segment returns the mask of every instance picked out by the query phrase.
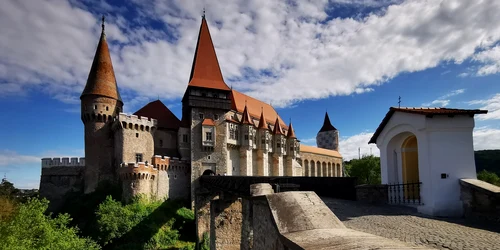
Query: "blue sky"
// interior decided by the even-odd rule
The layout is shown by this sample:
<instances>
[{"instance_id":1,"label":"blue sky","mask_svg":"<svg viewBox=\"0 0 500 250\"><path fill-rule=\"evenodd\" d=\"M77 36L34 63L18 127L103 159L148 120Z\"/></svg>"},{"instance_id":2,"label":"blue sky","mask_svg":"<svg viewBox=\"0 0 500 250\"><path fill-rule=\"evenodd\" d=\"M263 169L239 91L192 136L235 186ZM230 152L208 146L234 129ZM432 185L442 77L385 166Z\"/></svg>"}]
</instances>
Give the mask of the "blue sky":
<instances>
[{"instance_id":1,"label":"blue sky","mask_svg":"<svg viewBox=\"0 0 500 250\"><path fill-rule=\"evenodd\" d=\"M35 2L28 0L6 0L0 8L0 129L0 173L22 188L38 188L41 157L82 157L84 148L83 127L79 112L79 96L83 89L99 37L101 14L107 15L106 31L120 91L124 100L126 112L133 112L158 97L180 118L181 109L180 100L187 84L203 6L226 82L241 91L273 104L285 121L292 119L296 133L304 144L315 145L314 137L323 123L324 112L328 110L333 125L339 129L341 137L340 148L346 160L357 156L359 146L363 153L379 154L375 146L366 144L390 106L398 106L398 96L402 97L402 106L421 107L483 108L489 110L489 114L477 116L474 137L474 149L500 149L500 87L499 83L500 61L499 1L402 1L390 0L276 1L113 1L40 0Z\"/></svg>"}]
</instances>

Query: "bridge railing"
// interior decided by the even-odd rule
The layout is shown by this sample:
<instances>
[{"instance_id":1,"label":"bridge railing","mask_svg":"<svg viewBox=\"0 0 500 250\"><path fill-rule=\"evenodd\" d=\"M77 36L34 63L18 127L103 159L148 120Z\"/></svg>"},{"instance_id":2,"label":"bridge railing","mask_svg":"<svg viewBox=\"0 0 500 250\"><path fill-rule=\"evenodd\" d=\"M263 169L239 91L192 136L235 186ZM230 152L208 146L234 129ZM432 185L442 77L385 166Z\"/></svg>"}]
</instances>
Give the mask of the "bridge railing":
<instances>
[{"instance_id":1,"label":"bridge railing","mask_svg":"<svg viewBox=\"0 0 500 250\"><path fill-rule=\"evenodd\" d=\"M262 176L213 176L205 175L200 177L200 186L208 185L245 196L250 196L250 185L258 183L268 183L272 185L275 192L292 191L290 190L303 191L314 191L317 195L334 198L350 200L356 200L356 178L352 177L306 177Z\"/></svg>"}]
</instances>

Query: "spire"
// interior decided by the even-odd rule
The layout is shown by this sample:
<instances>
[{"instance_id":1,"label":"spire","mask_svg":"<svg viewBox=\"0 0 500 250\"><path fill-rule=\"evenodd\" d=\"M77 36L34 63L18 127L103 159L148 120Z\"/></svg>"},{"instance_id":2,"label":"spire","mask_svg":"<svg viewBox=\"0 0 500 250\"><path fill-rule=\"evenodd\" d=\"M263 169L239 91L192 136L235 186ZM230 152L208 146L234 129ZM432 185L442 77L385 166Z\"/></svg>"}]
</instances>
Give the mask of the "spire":
<instances>
[{"instance_id":1,"label":"spire","mask_svg":"<svg viewBox=\"0 0 500 250\"><path fill-rule=\"evenodd\" d=\"M252 119L249 114L247 109L247 105L245 103L245 107L242 115L241 123L244 124L248 124L253 125L253 123Z\"/></svg>"},{"instance_id":2,"label":"spire","mask_svg":"<svg viewBox=\"0 0 500 250\"><path fill-rule=\"evenodd\" d=\"M294 132L291 121L290 122L289 128L288 130L287 137L292 138L296 138L295 132Z\"/></svg>"},{"instance_id":3,"label":"spire","mask_svg":"<svg viewBox=\"0 0 500 250\"><path fill-rule=\"evenodd\" d=\"M203 14L196 48L193 61L192 68L188 85L191 86L225 90L231 90L224 81L210 34L206 20Z\"/></svg>"},{"instance_id":4,"label":"spire","mask_svg":"<svg viewBox=\"0 0 500 250\"><path fill-rule=\"evenodd\" d=\"M85 87L80 98L86 95L96 95L108 97L122 102L118 89L110 55L105 33L104 16L102 18L102 30L100 38L93 61L88 77Z\"/></svg>"},{"instance_id":5,"label":"spire","mask_svg":"<svg viewBox=\"0 0 500 250\"><path fill-rule=\"evenodd\" d=\"M284 134L282 129L278 118L277 117L274 125L273 134L279 134L283 135Z\"/></svg>"},{"instance_id":6,"label":"spire","mask_svg":"<svg viewBox=\"0 0 500 250\"><path fill-rule=\"evenodd\" d=\"M260 129L268 129L268 128L264 114L263 109L262 107L261 110L261 114L258 127Z\"/></svg>"},{"instance_id":7,"label":"spire","mask_svg":"<svg viewBox=\"0 0 500 250\"><path fill-rule=\"evenodd\" d=\"M330 119L327 112L325 114L324 122L322 127L319 132L329 131L336 130L338 130L331 124Z\"/></svg>"}]
</instances>

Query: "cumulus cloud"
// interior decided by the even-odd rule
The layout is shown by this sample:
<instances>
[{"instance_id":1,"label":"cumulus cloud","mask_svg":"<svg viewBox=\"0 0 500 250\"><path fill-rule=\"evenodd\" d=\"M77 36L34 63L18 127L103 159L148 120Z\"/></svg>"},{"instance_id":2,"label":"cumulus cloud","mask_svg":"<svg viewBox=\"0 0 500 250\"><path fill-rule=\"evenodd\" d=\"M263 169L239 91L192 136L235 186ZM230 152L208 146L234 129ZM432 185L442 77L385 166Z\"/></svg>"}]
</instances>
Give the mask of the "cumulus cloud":
<instances>
[{"instance_id":1,"label":"cumulus cloud","mask_svg":"<svg viewBox=\"0 0 500 250\"><path fill-rule=\"evenodd\" d=\"M492 97L488 99L480 100L476 100L468 102L470 104L468 105L473 105L480 106L479 109L483 109L488 110L488 114L477 115L477 119L482 121L487 120L496 120L500 119L500 93L497 93Z\"/></svg>"},{"instance_id":2,"label":"cumulus cloud","mask_svg":"<svg viewBox=\"0 0 500 250\"><path fill-rule=\"evenodd\" d=\"M478 76L483 76L493 74L500 72L500 46L496 44L496 46L486 49L475 55L473 59L483 64L476 72Z\"/></svg>"},{"instance_id":3,"label":"cumulus cloud","mask_svg":"<svg viewBox=\"0 0 500 250\"><path fill-rule=\"evenodd\" d=\"M476 129L475 129L473 133L474 139L474 148L475 150L496 149L500 149L500 129L491 128L487 127L481 127Z\"/></svg>"},{"instance_id":4,"label":"cumulus cloud","mask_svg":"<svg viewBox=\"0 0 500 250\"><path fill-rule=\"evenodd\" d=\"M465 89L456 89L458 90L454 90L449 93L446 94L431 102L427 103L424 103L421 105L427 107L430 106L445 107L449 105L450 101L449 98L457 95L462 94L465 92Z\"/></svg>"},{"instance_id":5,"label":"cumulus cloud","mask_svg":"<svg viewBox=\"0 0 500 250\"><path fill-rule=\"evenodd\" d=\"M346 160L356 159L360 156L366 155L370 155L380 156L380 151L375 144L368 144L368 142L373 135L373 133L368 132L365 132L344 138L339 141L339 151L342 155L345 161Z\"/></svg>"},{"instance_id":6,"label":"cumulus cloud","mask_svg":"<svg viewBox=\"0 0 500 250\"><path fill-rule=\"evenodd\" d=\"M120 88L131 93L125 102L135 98L154 97L160 94L163 99L179 99L185 91L199 27L201 10L206 7L206 15L224 76L227 82L242 91L278 106L287 106L303 100L325 98L335 95L359 94L372 91L379 85L403 72L419 71L434 67L442 62L460 63L473 57L480 63L492 64L496 59L481 52L475 54L478 49L489 50L500 38L500 14L500 2L492 0L462 1L456 0L428 1L384 1L362 0L310 1L212 1L209 5L201 1L133 1L131 8L138 14L134 18L125 17L126 8L118 8L103 1L99 1L110 16L106 27L117 77ZM63 95L78 96L83 89L96 45L100 28L97 13L84 4L66 0L5 0L0 11L0 84L8 86L11 94L29 89L42 90L51 94L58 93L61 100L72 100ZM382 8L356 18L331 18L331 9L343 5L363 5ZM18 83L17 89L7 83ZM150 25L151 20L156 22L155 26Z\"/></svg>"}]
</instances>

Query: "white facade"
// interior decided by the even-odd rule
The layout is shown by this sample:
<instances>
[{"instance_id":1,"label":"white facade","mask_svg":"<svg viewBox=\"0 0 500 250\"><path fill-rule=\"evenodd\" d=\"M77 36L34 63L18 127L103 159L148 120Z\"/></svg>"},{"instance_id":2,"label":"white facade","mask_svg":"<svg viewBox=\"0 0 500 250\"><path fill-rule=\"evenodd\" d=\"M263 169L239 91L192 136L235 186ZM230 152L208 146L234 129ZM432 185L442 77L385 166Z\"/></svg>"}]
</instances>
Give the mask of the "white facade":
<instances>
[{"instance_id":1,"label":"white facade","mask_svg":"<svg viewBox=\"0 0 500 250\"><path fill-rule=\"evenodd\" d=\"M476 179L476 170L474 158L473 139L472 134L474 126L474 118L468 114L451 116L445 115L435 115L431 117L424 115L407 113L396 111L377 137L376 143L381 153L381 175L383 184L403 183L403 168L402 149L403 141L411 135L416 135L418 147L418 176L421 183L420 196L422 204L418 207L418 211L422 213L437 216L463 216L463 207L460 197L460 190L459 179L469 178Z\"/></svg>"}]
</instances>

